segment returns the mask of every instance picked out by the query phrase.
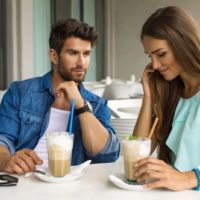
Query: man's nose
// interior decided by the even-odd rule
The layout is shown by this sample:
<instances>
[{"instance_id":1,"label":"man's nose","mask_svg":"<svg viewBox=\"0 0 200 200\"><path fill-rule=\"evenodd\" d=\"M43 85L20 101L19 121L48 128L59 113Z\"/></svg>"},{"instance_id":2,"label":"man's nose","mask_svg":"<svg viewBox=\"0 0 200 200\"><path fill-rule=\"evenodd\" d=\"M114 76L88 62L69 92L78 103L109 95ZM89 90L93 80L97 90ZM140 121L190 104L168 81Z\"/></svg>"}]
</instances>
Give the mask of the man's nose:
<instances>
[{"instance_id":1,"label":"man's nose","mask_svg":"<svg viewBox=\"0 0 200 200\"><path fill-rule=\"evenodd\" d=\"M78 63L79 65L83 65L85 61L84 55L80 54L78 58Z\"/></svg>"}]
</instances>

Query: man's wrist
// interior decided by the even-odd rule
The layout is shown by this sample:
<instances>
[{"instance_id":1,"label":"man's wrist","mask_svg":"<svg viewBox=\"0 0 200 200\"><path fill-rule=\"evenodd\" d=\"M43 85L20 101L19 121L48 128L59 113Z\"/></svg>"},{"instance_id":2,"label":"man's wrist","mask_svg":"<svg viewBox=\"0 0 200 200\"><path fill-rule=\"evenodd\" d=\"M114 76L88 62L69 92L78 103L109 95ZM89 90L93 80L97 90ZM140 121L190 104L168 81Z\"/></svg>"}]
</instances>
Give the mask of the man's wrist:
<instances>
[{"instance_id":1,"label":"man's wrist","mask_svg":"<svg viewBox=\"0 0 200 200\"><path fill-rule=\"evenodd\" d=\"M79 115L86 112L91 112L91 110L87 102L85 101L84 100L84 105L81 107L77 109L75 109L75 115Z\"/></svg>"},{"instance_id":2,"label":"man's wrist","mask_svg":"<svg viewBox=\"0 0 200 200\"><path fill-rule=\"evenodd\" d=\"M10 159L10 155L8 150L4 147L0 146L0 172L4 171L5 167L6 167Z\"/></svg>"},{"instance_id":3,"label":"man's wrist","mask_svg":"<svg viewBox=\"0 0 200 200\"><path fill-rule=\"evenodd\" d=\"M85 105L85 101L83 99L82 101L78 103L79 102L76 102L75 109L76 110L84 106Z\"/></svg>"}]
</instances>

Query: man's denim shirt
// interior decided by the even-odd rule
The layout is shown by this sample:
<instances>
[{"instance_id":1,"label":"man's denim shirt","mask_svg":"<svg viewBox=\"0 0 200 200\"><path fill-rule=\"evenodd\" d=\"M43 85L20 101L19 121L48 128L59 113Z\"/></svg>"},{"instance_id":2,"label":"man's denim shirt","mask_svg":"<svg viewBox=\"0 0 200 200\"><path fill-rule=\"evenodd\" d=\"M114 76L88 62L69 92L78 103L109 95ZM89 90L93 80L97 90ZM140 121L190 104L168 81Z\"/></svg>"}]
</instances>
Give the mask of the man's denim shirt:
<instances>
[{"instance_id":1,"label":"man's denim shirt","mask_svg":"<svg viewBox=\"0 0 200 200\"><path fill-rule=\"evenodd\" d=\"M34 149L36 146L39 140L45 132L48 125L50 113L50 108L55 99L52 86L51 77L51 72L49 72L42 77L33 78L23 81L13 82L3 98L0 107L0 144L4 145L9 150L12 156L16 151L25 148ZM84 88L82 84L79 85L79 90L83 98L91 104L93 109L93 113L96 117L108 131L110 135L108 141L103 150L96 155L92 156L89 152L87 152L83 144L82 135L80 125L79 117L75 115L73 123L74 142L72 158L72 165L76 165L81 163L90 158L94 163L113 162L119 157L119 151L120 147L119 142L113 129L109 123L110 117L110 113L107 105L107 101L93 94ZM93 129L93 135L98 130Z\"/></svg>"}]
</instances>

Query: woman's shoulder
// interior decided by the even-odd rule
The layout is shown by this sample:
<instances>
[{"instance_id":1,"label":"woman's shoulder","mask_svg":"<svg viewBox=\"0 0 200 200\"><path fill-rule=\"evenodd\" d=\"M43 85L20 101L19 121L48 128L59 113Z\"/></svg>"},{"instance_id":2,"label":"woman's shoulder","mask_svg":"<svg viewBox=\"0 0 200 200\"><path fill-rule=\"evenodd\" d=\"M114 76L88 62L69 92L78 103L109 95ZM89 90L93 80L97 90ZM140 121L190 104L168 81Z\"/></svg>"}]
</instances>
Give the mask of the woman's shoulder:
<instances>
[{"instance_id":1,"label":"woman's shoulder","mask_svg":"<svg viewBox=\"0 0 200 200\"><path fill-rule=\"evenodd\" d=\"M198 92L191 97L189 98L185 98L181 97L178 103L178 104L177 108L179 105L183 105L185 107L198 107L200 104L200 89Z\"/></svg>"},{"instance_id":2,"label":"woman's shoulder","mask_svg":"<svg viewBox=\"0 0 200 200\"><path fill-rule=\"evenodd\" d=\"M192 97L187 99L181 98L180 99L177 106L174 116L173 123L180 122L180 121L183 122L183 121L186 122L188 118L192 119L199 118L200 120L200 91L199 91Z\"/></svg>"}]
</instances>

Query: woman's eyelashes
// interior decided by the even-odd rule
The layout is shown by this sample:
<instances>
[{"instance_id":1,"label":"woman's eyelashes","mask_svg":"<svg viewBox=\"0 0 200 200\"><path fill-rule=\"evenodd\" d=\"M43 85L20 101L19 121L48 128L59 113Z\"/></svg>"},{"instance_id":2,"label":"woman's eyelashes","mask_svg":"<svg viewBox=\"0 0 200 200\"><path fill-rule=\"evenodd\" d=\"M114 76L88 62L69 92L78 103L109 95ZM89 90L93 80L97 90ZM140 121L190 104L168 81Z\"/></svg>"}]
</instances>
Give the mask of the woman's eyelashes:
<instances>
[{"instance_id":1,"label":"woman's eyelashes","mask_svg":"<svg viewBox=\"0 0 200 200\"><path fill-rule=\"evenodd\" d=\"M157 57L163 57L168 53L166 52L161 52L157 54ZM150 58L152 58L152 56L150 55L147 56Z\"/></svg>"},{"instance_id":2,"label":"woman's eyelashes","mask_svg":"<svg viewBox=\"0 0 200 200\"><path fill-rule=\"evenodd\" d=\"M158 52L158 57L164 57L165 56L167 52L160 52L159 54Z\"/></svg>"}]
</instances>

